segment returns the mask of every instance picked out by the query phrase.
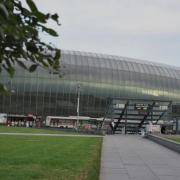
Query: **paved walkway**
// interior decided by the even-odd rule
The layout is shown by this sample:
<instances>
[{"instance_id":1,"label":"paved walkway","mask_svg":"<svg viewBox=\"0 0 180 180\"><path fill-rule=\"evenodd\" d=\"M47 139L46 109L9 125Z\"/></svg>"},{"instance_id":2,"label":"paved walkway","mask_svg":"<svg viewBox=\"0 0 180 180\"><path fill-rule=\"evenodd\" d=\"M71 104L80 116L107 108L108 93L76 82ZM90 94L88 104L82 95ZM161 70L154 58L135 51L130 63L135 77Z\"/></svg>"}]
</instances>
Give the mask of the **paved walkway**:
<instances>
[{"instance_id":1,"label":"paved walkway","mask_svg":"<svg viewBox=\"0 0 180 180\"><path fill-rule=\"evenodd\" d=\"M137 135L110 135L104 137L102 153L101 165L101 169L100 180L180 180L180 154L174 152L170 150L147 139L145 139Z\"/></svg>"}]
</instances>

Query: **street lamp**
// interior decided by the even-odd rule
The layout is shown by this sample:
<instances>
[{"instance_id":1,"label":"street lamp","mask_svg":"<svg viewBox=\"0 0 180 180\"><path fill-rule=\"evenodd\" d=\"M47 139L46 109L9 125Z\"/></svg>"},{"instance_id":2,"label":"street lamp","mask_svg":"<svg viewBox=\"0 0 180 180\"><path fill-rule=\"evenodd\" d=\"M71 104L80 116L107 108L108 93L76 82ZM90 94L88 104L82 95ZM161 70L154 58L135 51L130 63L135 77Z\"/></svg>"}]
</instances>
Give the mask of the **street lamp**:
<instances>
[{"instance_id":1,"label":"street lamp","mask_svg":"<svg viewBox=\"0 0 180 180\"><path fill-rule=\"evenodd\" d=\"M10 97L9 102L9 108L7 114L7 122L10 117L11 119L10 115L11 117L11 112L10 111L12 107L12 95L14 95L16 93L12 86L12 80L7 82L7 90Z\"/></svg>"},{"instance_id":2,"label":"street lamp","mask_svg":"<svg viewBox=\"0 0 180 180\"><path fill-rule=\"evenodd\" d=\"M80 84L78 84L77 89L77 122L76 127L78 130L79 124L79 110L80 96L80 87L81 89Z\"/></svg>"}]
</instances>

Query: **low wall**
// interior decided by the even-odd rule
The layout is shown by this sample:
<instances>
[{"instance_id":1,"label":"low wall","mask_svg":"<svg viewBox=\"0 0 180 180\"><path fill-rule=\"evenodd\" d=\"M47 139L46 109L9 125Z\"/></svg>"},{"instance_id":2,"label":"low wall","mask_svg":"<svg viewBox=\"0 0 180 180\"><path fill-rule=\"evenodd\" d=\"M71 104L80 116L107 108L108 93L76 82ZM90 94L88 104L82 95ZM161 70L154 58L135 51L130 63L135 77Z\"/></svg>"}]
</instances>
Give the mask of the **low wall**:
<instances>
[{"instance_id":1,"label":"low wall","mask_svg":"<svg viewBox=\"0 0 180 180\"><path fill-rule=\"evenodd\" d=\"M154 135L151 135L149 134L145 137L155 142L168 148L176 152L180 153L180 143L177 143L173 141L166 139L165 138Z\"/></svg>"}]
</instances>

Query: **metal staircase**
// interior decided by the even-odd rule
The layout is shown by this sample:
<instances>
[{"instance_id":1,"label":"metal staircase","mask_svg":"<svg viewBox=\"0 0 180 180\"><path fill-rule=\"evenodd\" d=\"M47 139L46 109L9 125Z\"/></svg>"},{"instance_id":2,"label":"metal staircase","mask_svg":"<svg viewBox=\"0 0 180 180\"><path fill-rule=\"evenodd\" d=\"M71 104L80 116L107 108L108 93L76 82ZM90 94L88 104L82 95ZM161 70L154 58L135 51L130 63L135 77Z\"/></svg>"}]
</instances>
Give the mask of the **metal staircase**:
<instances>
[{"instance_id":1,"label":"metal staircase","mask_svg":"<svg viewBox=\"0 0 180 180\"><path fill-rule=\"evenodd\" d=\"M150 122L153 124L157 124L159 120L163 118L167 113L168 110L172 103L171 101L152 100L138 99L127 99L117 98L113 98L109 100L109 105L108 107L102 123L102 124L101 128L105 123L108 118L110 122L114 122L114 126L115 127L111 126L113 132L116 133L136 133L147 124Z\"/></svg>"}]
</instances>

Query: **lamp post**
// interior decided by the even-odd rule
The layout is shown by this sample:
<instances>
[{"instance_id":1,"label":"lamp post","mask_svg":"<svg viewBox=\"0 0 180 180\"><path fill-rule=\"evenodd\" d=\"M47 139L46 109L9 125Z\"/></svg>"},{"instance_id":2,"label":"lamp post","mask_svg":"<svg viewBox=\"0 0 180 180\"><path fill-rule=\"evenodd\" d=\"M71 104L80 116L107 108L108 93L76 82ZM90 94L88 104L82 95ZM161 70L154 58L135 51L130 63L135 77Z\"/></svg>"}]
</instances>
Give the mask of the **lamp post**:
<instances>
[{"instance_id":1,"label":"lamp post","mask_svg":"<svg viewBox=\"0 0 180 180\"><path fill-rule=\"evenodd\" d=\"M78 130L79 124L79 109L80 95L80 84L78 84L77 89L77 122L76 127Z\"/></svg>"},{"instance_id":2,"label":"lamp post","mask_svg":"<svg viewBox=\"0 0 180 180\"><path fill-rule=\"evenodd\" d=\"M9 108L7 114L7 122L8 120L9 119L11 115L12 101L12 95L15 94L15 91L12 86L12 79L10 82L9 80L7 84L8 92L10 97L9 102Z\"/></svg>"}]
</instances>

